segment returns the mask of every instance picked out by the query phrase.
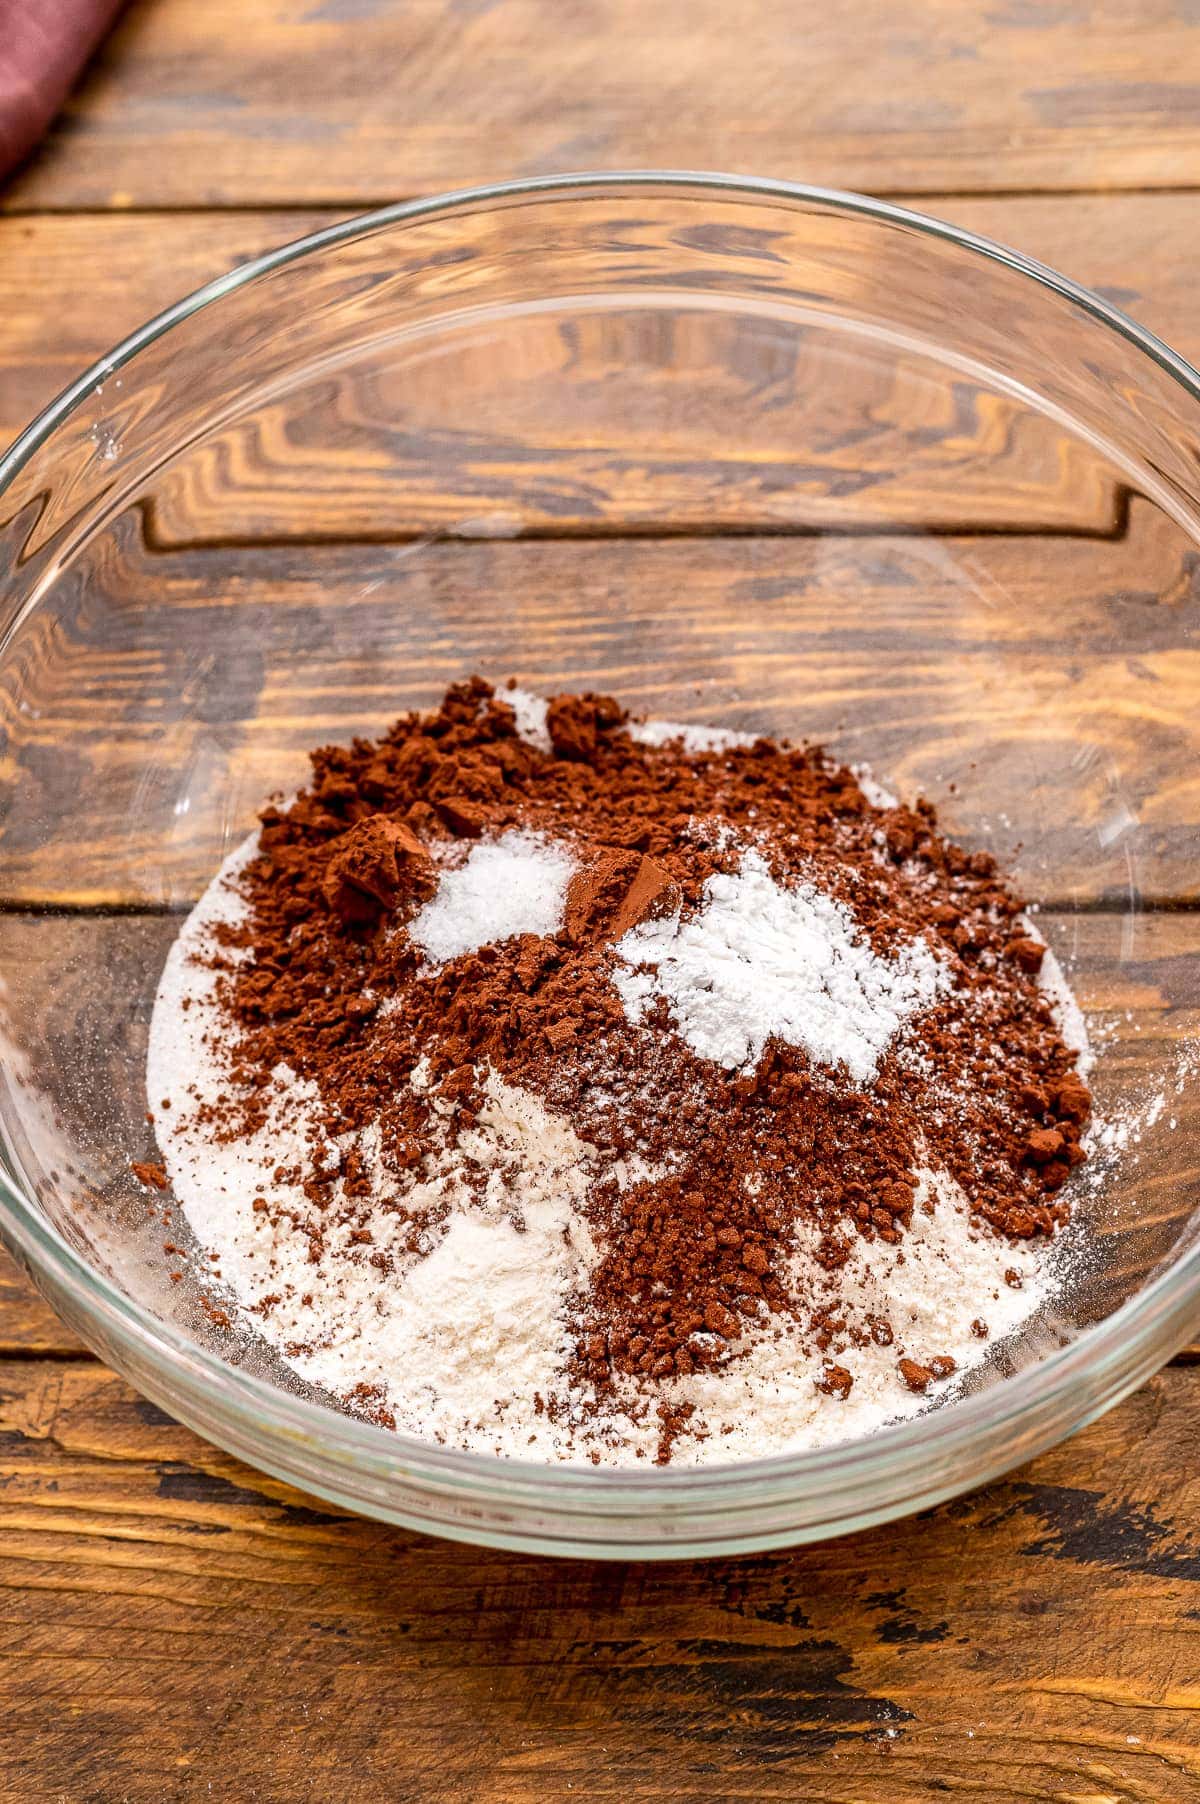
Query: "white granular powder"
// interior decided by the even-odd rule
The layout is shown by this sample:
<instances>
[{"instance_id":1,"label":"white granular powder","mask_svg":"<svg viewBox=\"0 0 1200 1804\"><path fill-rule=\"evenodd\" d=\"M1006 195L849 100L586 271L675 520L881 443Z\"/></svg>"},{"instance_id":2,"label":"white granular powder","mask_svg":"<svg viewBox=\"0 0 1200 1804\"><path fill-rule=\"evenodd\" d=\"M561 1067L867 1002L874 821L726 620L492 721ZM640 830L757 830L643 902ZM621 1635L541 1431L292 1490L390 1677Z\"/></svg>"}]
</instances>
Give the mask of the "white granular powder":
<instances>
[{"instance_id":1,"label":"white granular powder","mask_svg":"<svg viewBox=\"0 0 1200 1804\"><path fill-rule=\"evenodd\" d=\"M807 883L788 890L776 883L760 853L747 851L737 873L709 878L700 912L686 923L679 915L640 924L623 938L616 949L628 967L615 980L629 1019L636 1021L659 995L668 999L678 1031L697 1054L730 1069L754 1065L771 1035L803 1048L818 1063L843 1066L858 1083L873 1079L880 1059L906 1019L932 1003L949 982L943 966L925 940L914 940L893 958L882 958L872 950L844 906Z\"/></svg>"},{"instance_id":2,"label":"white granular powder","mask_svg":"<svg viewBox=\"0 0 1200 1804\"><path fill-rule=\"evenodd\" d=\"M725 750L753 745L756 735L735 729L680 723L662 720L630 722L627 730L630 738L636 743L651 747L660 747L670 743L677 743L686 751L692 753Z\"/></svg>"},{"instance_id":3,"label":"white granular powder","mask_svg":"<svg viewBox=\"0 0 1200 1804\"><path fill-rule=\"evenodd\" d=\"M433 963L441 963L474 950L487 943L522 934L551 935L562 925L568 886L576 865L567 849L528 832L512 831L493 841L483 841L473 847L464 863L442 872L437 892L409 924L408 934Z\"/></svg>"},{"instance_id":4,"label":"white granular powder","mask_svg":"<svg viewBox=\"0 0 1200 1804\"><path fill-rule=\"evenodd\" d=\"M548 705L547 699L517 686L501 692L499 699L513 708L516 718L516 729L518 737L537 749L547 753L551 751L552 745L547 727Z\"/></svg>"}]
</instances>

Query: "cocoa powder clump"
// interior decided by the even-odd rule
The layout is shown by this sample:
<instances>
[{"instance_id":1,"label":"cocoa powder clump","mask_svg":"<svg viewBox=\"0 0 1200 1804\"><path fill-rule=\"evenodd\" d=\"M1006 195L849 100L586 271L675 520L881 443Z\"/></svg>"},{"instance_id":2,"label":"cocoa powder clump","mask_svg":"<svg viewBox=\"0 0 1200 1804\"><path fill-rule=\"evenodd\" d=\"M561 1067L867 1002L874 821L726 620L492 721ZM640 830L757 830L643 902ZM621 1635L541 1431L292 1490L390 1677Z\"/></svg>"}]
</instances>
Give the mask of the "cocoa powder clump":
<instances>
[{"instance_id":1,"label":"cocoa powder clump","mask_svg":"<svg viewBox=\"0 0 1200 1804\"><path fill-rule=\"evenodd\" d=\"M358 820L347 830L328 864L322 880L322 892L330 908L348 925L372 923L394 910L400 901L420 900L433 894L438 883L430 853L407 824L376 813Z\"/></svg>"},{"instance_id":2,"label":"cocoa powder clump","mask_svg":"<svg viewBox=\"0 0 1200 1804\"><path fill-rule=\"evenodd\" d=\"M575 940L597 939L618 940L642 921L671 913L681 900L680 888L664 869L651 858L634 850L606 847L595 860L578 873L568 889L565 924L568 935Z\"/></svg>"}]
</instances>

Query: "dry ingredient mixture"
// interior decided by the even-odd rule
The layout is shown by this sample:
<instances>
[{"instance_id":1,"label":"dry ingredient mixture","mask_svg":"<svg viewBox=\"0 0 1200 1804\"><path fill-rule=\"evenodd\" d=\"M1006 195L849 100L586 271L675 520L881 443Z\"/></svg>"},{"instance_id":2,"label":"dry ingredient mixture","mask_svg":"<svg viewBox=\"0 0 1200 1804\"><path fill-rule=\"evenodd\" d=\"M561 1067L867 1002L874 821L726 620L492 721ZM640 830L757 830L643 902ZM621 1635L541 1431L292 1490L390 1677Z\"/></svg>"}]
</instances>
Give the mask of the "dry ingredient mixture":
<instances>
[{"instance_id":1,"label":"dry ingredient mixture","mask_svg":"<svg viewBox=\"0 0 1200 1804\"><path fill-rule=\"evenodd\" d=\"M260 831L228 860L184 927L163 976L151 1027L148 1092L162 1156L216 1294L251 1321L296 1370L369 1419L451 1445L544 1460L699 1463L763 1455L844 1438L923 1409L1039 1306L1090 1108L1082 1023L1051 957L992 859L941 838L932 806L903 807L819 750L629 719L614 699L590 694L541 699L475 679L450 688L436 713L406 715L380 740L317 750L308 789L262 814Z\"/></svg>"}]
</instances>

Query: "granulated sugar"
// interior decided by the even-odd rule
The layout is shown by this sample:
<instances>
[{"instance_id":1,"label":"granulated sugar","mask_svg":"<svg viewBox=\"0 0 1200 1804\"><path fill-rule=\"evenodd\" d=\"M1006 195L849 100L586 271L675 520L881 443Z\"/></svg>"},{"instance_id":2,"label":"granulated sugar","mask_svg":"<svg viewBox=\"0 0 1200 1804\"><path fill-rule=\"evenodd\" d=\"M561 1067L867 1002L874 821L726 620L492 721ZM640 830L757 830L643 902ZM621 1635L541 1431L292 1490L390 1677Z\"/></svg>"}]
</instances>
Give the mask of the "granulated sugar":
<instances>
[{"instance_id":1,"label":"granulated sugar","mask_svg":"<svg viewBox=\"0 0 1200 1804\"><path fill-rule=\"evenodd\" d=\"M926 941L914 939L890 959L875 955L843 905L807 884L785 889L776 883L760 854L749 850L736 873L709 878L700 911L685 923L678 916L637 926L618 943L617 952L630 968L613 979L631 1019L643 1014L657 995L668 999L676 1027L695 1052L729 1069L755 1064L772 1034L802 1048L821 1065L843 1065L857 1082L868 1083L902 1023L918 1009L930 1007L948 979Z\"/></svg>"},{"instance_id":2,"label":"granulated sugar","mask_svg":"<svg viewBox=\"0 0 1200 1804\"><path fill-rule=\"evenodd\" d=\"M696 753L751 746L755 741L754 735L735 729L660 720L650 720L630 723L629 736L635 743L655 748L677 743L685 752Z\"/></svg>"},{"instance_id":3,"label":"granulated sugar","mask_svg":"<svg viewBox=\"0 0 1200 1804\"><path fill-rule=\"evenodd\" d=\"M444 962L467 953L488 942L522 934L551 935L562 925L567 889L576 864L566 849L525 832L511 832L472 847L464 863L443 871L435 898L423 907L408 927L409 936L433 962Z\"/></svg>"},{"instance_id":4,"label":"granulated sugar","mask_svg":"<svg viewBox=\"0 0 1200 1804\"><path fill-rule=\"evenodd\" d=\"M1084 1159L1086 1033L1064 980L988 859L938 839L932 812L877 799L823 754L662 723L631 727L607 696L540 698L475 682L454 687L435 717L405 717L383 741L315 753L313 782L227 861L171 949L152 1018L146 1082L164 1163L221 1300L298 1372L368 1419L456 1447L550 1461L716 1463L826 1444L922 1411L1032 1315L1048 1296L1068 1174Z\"/></svg>"}]
</instances>

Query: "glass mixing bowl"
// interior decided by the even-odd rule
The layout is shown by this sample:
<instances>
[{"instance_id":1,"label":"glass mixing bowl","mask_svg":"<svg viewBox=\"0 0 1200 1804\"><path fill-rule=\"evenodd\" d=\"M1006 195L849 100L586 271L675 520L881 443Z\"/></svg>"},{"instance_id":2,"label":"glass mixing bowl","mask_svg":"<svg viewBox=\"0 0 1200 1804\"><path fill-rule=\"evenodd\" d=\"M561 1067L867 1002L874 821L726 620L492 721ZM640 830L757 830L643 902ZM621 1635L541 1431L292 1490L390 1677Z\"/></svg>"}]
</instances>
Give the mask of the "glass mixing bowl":
<instances>
[{"instance_id":1,"label":"glass mixing bowl","mask_svg":"<svg viewBox=\"0 0 1200 1804\"><path fill-rule=\"evenodd\" d=\"M1200 378L1164 346L1096 297L1012 252L886 204L779 184L650 174L538 181L390 209L318 233L219 279L131 336L46 410L0 462L2 1234L70 1326L157 1404L246 1460L351 1509L465 1539L547 1551L656 1557L766 1547L840 1532L926 1505L1015 1465L1106 1409L1173 1353L1200 1322L1200 1117L1186 1076L1200 1043ZM1100 1111L1125 1123L1094 1164L1105 1181L1077 1203L1091 1251L1060 1297L954 1404L869 1438L822 1451L703 1471L554 1469L453 1452L347 1418L289 1376L262 1345L209 1319L191 1282L170 1283L162 1224L129 1169L155 1153L142 1077L147 1020L163 957L182 916L268 792L301 780L309 746L374 730L472 670L544 691L597 687L655 715L820 739L909 798L929 794L955 837L997 852L1017 876L1094 1021Z\"/></svg>"}]
</instances>

